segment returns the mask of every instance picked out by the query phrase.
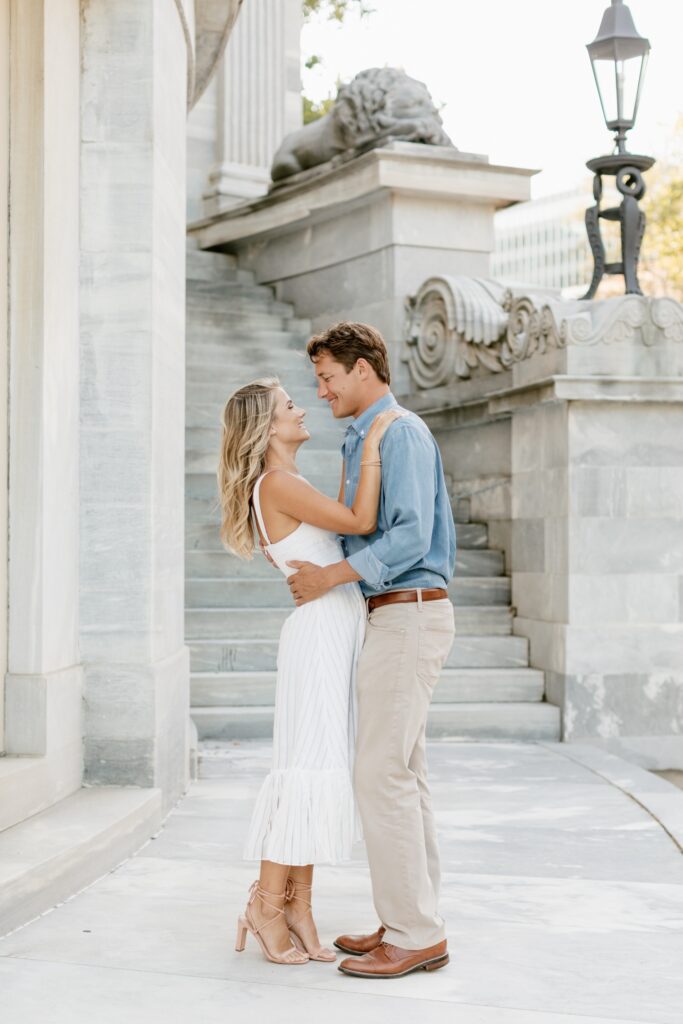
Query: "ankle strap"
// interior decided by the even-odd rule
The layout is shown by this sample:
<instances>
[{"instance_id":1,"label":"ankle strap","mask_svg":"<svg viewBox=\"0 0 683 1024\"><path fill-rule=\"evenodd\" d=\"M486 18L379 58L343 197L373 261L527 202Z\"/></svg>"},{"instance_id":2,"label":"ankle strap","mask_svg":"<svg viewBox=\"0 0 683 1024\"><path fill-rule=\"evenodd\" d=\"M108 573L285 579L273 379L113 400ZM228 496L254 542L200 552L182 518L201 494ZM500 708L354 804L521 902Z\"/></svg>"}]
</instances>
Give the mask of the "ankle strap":
<instances>
[{"instance_id":1,"label":"ankle strap","mask_svg":"<svg viewBox=\"0 0 683 1024\"><path fill-rule=\"evenodd\" d=\"M297 923L311 911L312 903L311 896L312 890L312 886L305 883L298 882L288 877L285 892L285 899L286 903L299 902L303 903L306 908L293 923ZM301 891L301 896L297 891Z\"/></svg>"},{"instance_id":2,"label":"ankle strap","mask_svg":"<svg viewBox=\"0 0 683 1024\"><path fill-rule=\"evenodd\" d=\"M248 905L251 905L255 900L258 897L263 904L275 912L275 917L265 922L259 927L254 929L257 933L278 919L278 917L284 915L284 904L287 898L286 893L287 891L279 893L272 893L262 888L259 883L258 879L250 886ZM266 897L270 897L283 901L282 906L275 905L269 901Z\"/></svg>"}]
</instances>

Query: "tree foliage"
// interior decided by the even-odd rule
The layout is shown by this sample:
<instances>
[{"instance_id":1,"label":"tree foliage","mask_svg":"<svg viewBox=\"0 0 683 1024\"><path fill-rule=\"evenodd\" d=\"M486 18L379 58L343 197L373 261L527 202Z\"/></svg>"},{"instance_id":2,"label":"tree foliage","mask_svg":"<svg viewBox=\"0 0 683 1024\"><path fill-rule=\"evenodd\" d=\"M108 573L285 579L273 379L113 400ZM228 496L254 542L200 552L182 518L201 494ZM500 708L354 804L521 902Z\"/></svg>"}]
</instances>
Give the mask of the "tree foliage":
<instances>
[{"instance_id":1,"label":"tree foliage","mask_svg":"<svg viewBox=\"0 0 683 1024\"><path fill-rule=\"evenodd\" d=\"M330 96L318 103L305 96L302 96L303 106L303 123L307 124L318 119L328 113L334 102L334 98Z\"/></svg>"},{"instance_id":2,"label":"tree foliage","mask_svg":"<svg viewBox=\"0 0 683 1024\"><path fill-rule=\"evenodd\" d=\"M335 20L342 23L347 15L352 9L356 9L362 17L373 12L366 0L303 0L303 12L306 20L317 14L327 14L328 20Z\"/></svg>"},{"instance_id":3,"label":"tree foliage","mask_svg":"<svg viewBox=\"0 0 683 1024\"><path fill-rule=\"evenodd\" d=\"M657 164L647 174L648 190L641 204L647 219L641 259L641 282L645 291L651 294L669 296L683 302L683 161L674 153L671 158ZM676 130L680 149L683 150L683 118L679 118Z\"/></svg>"},{"instance_id":4,"label":"tree foliage","mask_svg":"<svg viewBox=\"0 0 683 1024\"><path fill-rule=\"evenodd\" d=\"M303 7L304 19L308 20L315 16L326 16L327 20L336 21L342 25L348 13L354 10L358 12L361 17L368 17L373 11L367 0L303 0ZM303 123L307 124L325 115L332 106L335 98L331 95L319 102L313 101L304 94L302 98L303 110ZM313 54L304 60L304 66L308 71L323 63L321 55Z\"/></svg>"}]
</instances>

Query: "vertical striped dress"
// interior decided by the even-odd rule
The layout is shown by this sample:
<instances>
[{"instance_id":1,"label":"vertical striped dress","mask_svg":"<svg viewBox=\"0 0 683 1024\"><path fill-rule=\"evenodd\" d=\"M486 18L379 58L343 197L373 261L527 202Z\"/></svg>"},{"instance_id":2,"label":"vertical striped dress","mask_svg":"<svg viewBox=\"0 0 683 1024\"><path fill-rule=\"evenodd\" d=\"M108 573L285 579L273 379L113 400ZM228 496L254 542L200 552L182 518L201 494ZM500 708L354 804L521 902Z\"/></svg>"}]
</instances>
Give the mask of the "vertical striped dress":
<instances>
[{"instance_id":1,"label":"vertical striped dress","mask_svg":"<svg viewBox=\"0 0 683 1024\"><path fill-rule=\"evenodd\" d=\"M364 637L366 616L365 605L359 586L355 583L340 585L318 599L295 608L282 627L278 649L272 768L259 790L243 853L246 860L265 860L288 865L335 863L350 858L352 844L360 835L352 788L352 769L355 738L355 669ZM303 522L284 539L270 544L261 513L259 498L262 475L254 486L253 505L269 556L286 577L296 571L286 564L289 560L308 561L323 566L344 559L337 535Z\"/></svg>"}]
</instances>

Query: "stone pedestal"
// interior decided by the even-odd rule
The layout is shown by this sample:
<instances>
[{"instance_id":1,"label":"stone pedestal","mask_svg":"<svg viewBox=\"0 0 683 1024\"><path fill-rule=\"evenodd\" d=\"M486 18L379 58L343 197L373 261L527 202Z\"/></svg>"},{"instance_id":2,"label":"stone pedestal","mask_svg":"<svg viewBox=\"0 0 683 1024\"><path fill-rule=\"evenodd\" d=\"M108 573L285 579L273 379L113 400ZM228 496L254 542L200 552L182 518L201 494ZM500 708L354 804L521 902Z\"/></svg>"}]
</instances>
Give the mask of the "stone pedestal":
<instances>
[{"instance_id":1,"label":"stone pedestal","mask_svg":"<svg viewBox=\"0 0 683 1024\"><path fill-rule=\"evenodd\" d=\"M85 666L85 768L88 782L161 787L167 806L183 791L187 779L188 659L183 637L184 377L186 39L175 4L150 0L112 4L105 0L91 0L84 9L82 36L81 263L81 536L80 643Z\"/></svg>"},{"instance_id":2,"label":"stone pedestal","mask_svg":"<svg viewBox=\"0 0 683 1024\"><path fill-rule=\"evenodd\" d=\"M598 302L562 303L542 296L514 295L501 289L473 305L480 312L466 320L449 319L448 306L472 291L472 281L433 279L422 286L415 311L415 331L405 345L413 382L405 401L424 412L438 435L456 493L470 496L475 516L494 519L507 552L515 611L514 632L529 638L531 664L546 671L546 698L562 707L564 740L589 740L658 768L683 768L683 307L671 300L629 296ZM445 368L431 389L418 384L436 365ZM431 351L426 343L436 324L447 325Z\"/></svg>"},{"instance_id":3,"label":"stone pedestal","mask_svg":"<svg viewBox=\"0 0 683 1024\"><path fill-rule=\"evenodd\" d=\"M311 318L315 330L342 318L367 321L380 329L392 347L393 371L398 379L405 375L398 350L405 323L404 298L416 289L436 262L443 272L486 274L493 245L493 214L496 209L528 198L531 171L488 164L486 158L439 147L394 141L340 166L329 166L303 173L263 198L192 226L200 247L236 252L241 264L255 271L258 282L275 285L280 299L294 303L299 315Z\"/></svg>"}]
</instances>

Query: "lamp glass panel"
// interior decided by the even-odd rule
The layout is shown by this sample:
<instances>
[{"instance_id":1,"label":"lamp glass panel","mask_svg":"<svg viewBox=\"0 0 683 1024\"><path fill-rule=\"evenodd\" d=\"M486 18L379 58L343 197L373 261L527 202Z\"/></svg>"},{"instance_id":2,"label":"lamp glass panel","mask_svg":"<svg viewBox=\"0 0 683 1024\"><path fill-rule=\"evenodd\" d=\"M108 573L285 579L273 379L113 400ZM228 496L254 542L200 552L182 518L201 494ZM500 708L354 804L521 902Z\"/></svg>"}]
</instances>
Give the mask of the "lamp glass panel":
<instances>
[{"instance_id":1,"label":"lamp glass panel","mask_svg":"<svg viewBox=\"0 0 683 1024\"><path fill-rule=\"evenodd\" d=\"M639 56L630 59L622 60L594 60L593 66L602 103L604 116L607 123L619 122L629 124L633 122L638 94L638 88L643 57Z\"/></svg>"}]
</instances>

